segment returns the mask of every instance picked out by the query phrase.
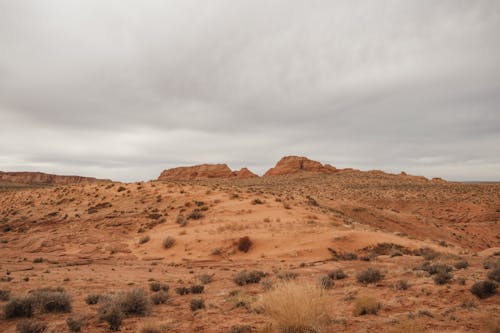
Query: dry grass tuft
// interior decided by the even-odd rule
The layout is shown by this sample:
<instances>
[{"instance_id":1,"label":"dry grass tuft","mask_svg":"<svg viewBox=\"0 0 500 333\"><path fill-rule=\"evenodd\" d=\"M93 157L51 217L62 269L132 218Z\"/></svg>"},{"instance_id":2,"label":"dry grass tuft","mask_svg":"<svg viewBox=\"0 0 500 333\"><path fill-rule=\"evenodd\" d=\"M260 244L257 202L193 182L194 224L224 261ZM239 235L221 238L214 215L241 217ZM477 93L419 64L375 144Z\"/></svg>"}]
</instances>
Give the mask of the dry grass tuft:
<instances>
[{"instance_id":1,"label":"dry grass tuft","mask_svg":"<svg viewBox=\"0 0 500 333\"><path fill-rule=\"evenodd\" d=\"M355 301L353 313L357 316L369 314L377 314L379 309L380 309L381 305L375 298L368 296L360 296Z\"/></svg>"},{"instance_id":2,"label":"dry grass tuft","mask_svg":"<svg viewBox=\"0 0 500 333\"><path fill-rule=\"evenodd\" d=\"M278 332L324 332L327 316L325 296L321 288L311 284L301 284L294 282L288 282L277 285L274 290L265 295L263 299L263 306L265 313L269 315L276 323L276 328Z\"/></svg>"},{"instance_id":3,"label":"dry grass tuft","mask_svg":"<svg viewBox=\"0 0 500 333\"><path fill-rule=\"evenodd\" d=\"M148 321L141 323L138 327L137 333L159 333L163 332L162 328L158 325L151 321Z\"/></svg>"}]
</instances>

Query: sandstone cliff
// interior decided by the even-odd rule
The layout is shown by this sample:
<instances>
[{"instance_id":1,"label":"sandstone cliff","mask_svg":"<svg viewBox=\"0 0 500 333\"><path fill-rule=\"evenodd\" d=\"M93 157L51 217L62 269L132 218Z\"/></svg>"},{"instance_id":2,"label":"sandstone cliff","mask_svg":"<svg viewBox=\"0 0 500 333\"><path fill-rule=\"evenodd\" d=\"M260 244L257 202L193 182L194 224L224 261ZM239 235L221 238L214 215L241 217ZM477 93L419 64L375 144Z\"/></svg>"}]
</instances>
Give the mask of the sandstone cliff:
<instances>
[{"instance_id":1,"label":"sandstone cliff","mask_svg":"<svg viewBox=\"0 0 500 333\"><path fill-rule=\"evenodd\" d=\"M45 184L64 185L69 184L84 183L97 182L104 181L109 182L110 180L97 179L92 177L72 176L67 176L50 174L38 172L4 172L0 171L0 181L12 183L23 184L31 184L36 185Z\"/></svg>"},{"instance_id":2,"label":"sandstone cliff","mask_svg":"<svg viewBox=\"0 0 500 333\"><path fill-rule=\"evenodd\" d=\"M279 161L274 168L269 169L264 176L268 176L283 175L292 174L302 172L329 173L334 173L338 171L336 168L328 164L323 165L319 162L311 160L305 157L295 156L286 156Z\"/></svg>"},{"instance_id":3,"label":"sandstone cliff","mask_svg":"<svg viewBox=\"0 0 500 333\"><path fill-rule=\"evenodd\" d=\"M204 164L200 165L196 165L192 166L180 167L164 170L159 177L158 180L197 180L215 178L246 178L259 177L246 168L243 168L238 171L233 171L225 164Z\"/></svg>"}]
</instances>

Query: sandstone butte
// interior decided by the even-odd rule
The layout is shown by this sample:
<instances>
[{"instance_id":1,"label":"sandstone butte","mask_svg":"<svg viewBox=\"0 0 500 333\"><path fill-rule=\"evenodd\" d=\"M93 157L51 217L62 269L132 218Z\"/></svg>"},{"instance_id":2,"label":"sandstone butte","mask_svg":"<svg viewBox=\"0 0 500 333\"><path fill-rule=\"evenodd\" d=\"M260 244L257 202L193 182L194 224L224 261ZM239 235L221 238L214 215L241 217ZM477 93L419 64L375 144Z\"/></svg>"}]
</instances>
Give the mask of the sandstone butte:
<instances>
[{"instance_id":1,"label":"sandstone butte","mask_svg":"<svg viewBox=\"0 0 500 333\"><path fill-rule=\"evenodd\" d=\"M245 167L238 171L233 171L225 164L202 164L200 165L176 167L169 169L163 171L157 179L161 181L170 180L177 180L181 181L192 180L215 179L220 178L238 178L242 179L260 177ZM304 173L332 174L340 172L350 172L355 174L361 171L350 168L342 169L338 169L329 164L323 164L317 161L312 160L302 156L285 156L279 160L276 165L265 173L263 177L289 175ZM425 177L409 175L402 171L399 176L417 180L418 179L428 181ZM369 171L365 171L366 173L383 175L387 173L380 170L373 170ZM433 179L434 182L446 182L440 179Z\"/></svg>"},{"instance_id":2,"label":"sandstone butte","mask_svg":"<svg viewBox=\"0 0 500 333\"><path fill-rule=\"evenodd\" d=\"M233 171L225 164L202 164L199 165L179 167L168 169L163 171L158 178L158 180L197 180L215 178L248 178L259 177L246 168L242 168L240 171Z\"/></svg>"},{"instance_id":3,"label":"sandstone butte","mask_svg":"<svg viewBox=\"0 0 500 333\"><path fill-rule=\"evenodd\" d=\"M53 184L62 185L84 183L106 182L110 182L110 180L99 179L91 177L57 175L38 172L4 172L0 171L0 181L4 182L20 184L39 185L44 184Z\"/></svg>"},{"instance_id":4,"label":"sandstone butte","mask_svg":"<svg viewBox=\"0 0 500 333\"><path fill-rule=\"evenodd\" d=\"M293 174L301 172L328 173L333 173L338 172L338 169L328 164L324 164L324 165L319 162L311 160L305 157L297 156L286 156L279 161L274 168L269 169L263 176L269 176L284 175Z\"/></svg>"}]
</instances>

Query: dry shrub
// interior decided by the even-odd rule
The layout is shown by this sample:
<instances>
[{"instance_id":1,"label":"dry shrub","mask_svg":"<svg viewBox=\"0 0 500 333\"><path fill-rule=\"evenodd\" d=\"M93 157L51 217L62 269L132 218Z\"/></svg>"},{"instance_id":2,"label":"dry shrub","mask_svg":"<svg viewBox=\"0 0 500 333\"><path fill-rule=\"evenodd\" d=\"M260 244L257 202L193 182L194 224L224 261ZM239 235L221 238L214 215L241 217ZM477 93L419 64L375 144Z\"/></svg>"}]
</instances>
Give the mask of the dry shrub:
<instances>
[{"instance_id":1,"label":"dry shrub","mask_svg":"<svg viewBox=\"0 0 500 333\"><path fill-rule=\"evenodd\" d=\"M171 248L175 243L175 239L173 237L169 236L168 236L164 239L163 243L163 247L166 249Z\"/></svg>"},{"instance_id":2,"label":"dry shrub","mask_svg":"<svg viewBox=\"0 0 500 333\"><path fill-rule=\"evenodd\" d=\"M499 267L495 267L492 271L488 273L488 278L491 280L498 282L500 282L500 265Z\"/></svg>"},{"instance_id":3,"label":"dry shrub","mask_svg":"<svg viewBox=\"0 0 500 333\"><path fill-rule=\"evenodd\" d=\"M147 294L143 289L133 289L127 292L119 294L116 300L119 304L123 313L128 316L136 315L139 316L144 316L148 313L149 309L149 303L148 299Z\"/></svg>"},{"instance_id":4,"label":"dry shrub","mask_svg":"<svg viewBox=\"0 0 500 333\"><path fill-rule=\"evenodd\" d=\"M204 286L202 285L192 285L190 288L190 293L193 294L199 294L203 293L204 289Z\"/></svg>"},{"instance_id":5,"label":"dry shrub","mask_svg":"<svg viewBox=\"0 0 500 333\"><path fill-rule=\"evenodd\" d=\"M79 332L82 330L81 329L85 323L85 320L83 316L71 316L66 319L66 321L67 325L70 332Z\"/></svg>"},{"instance_id":6,"label":"dry shrub","mask_svg":"<svg viewBox=\"0 0 500 333\"><path fill-rule=\"evenodd\" d=\"M378 282L383 279L384 276L379 269L369 268L365 270L364 270L359 273L358 273L356 277L358 282L366 284L370 283L374 283Z\"/></svg>"},{"instance_id":7,"label":"dry shrub","mask_svg":"<svg viewBox=\"0 0 500 333\"><path fill-rule=\"evenodd\" d=\"M359 296L355 301L353 313L357 316L369 314L377 314L381 306L381 305L375 298L368 296Z\"/></svg>"},{"instance_id":8,"label":"dry shrub","mask_svg":"<svg viewBox=\"0 0 500 333\"><path fill-rule=\"evenodd\" d=\"M471 293L481 299L487 298L494 295L496 292L497 286L495 282L489 281L485 280L487 281L481 281L474 284L470 289Z\"/></svg>"},{"instance_id":9,"label":"dry shrub","mask_svg":"<svg viewBox=\"0 0 500 333\"><path fill-rule=\"evenodd\" d=\"M399 280L394 283L394 289L397 290L407 290L409 287L410 286L407 280Z\"/></svg>"},{"instance_id":10,"label":"dry shrub","mask_svg":"<svg viewBox=\"0 0 500 333\"><path fill-rule=\"evenodd\" d=\"M24 297L22 298L13 298L5 305L4 310L4 315L6 319L21 317L32 317L34 309L32 299L29 297Z\"/></svg>"},{"instance_id":11,"label":"dry shrub","mask_svg":"<svg viewBox=\"0 0 500 333\"><path fill-rule=\"evenodd\" d=\"M186 295L190 293L190 288L182 286L181 287L177 287L175 290L177 294L182 295Z\"/></svg>"},{"instance_id":12,"label":"dry shrub","mask_svg":"<svg viewBox=\"0 0 500 333\"><path fill-rule=\"evenodd\" d=\"M98 310L99 319L107 322L112 330L119 330L123 319L126 316L144 316L150 311L150 304L146 292L142 289L132 289L132 290L108 297L104 297Z\"/></svg>"},{"instance_id":13,"label":"dry shrub","mask_svg":"<svg viewBox=\"0 0 500 333\"><path fill-rule=\"evenodd\" d=\"M139 241L139 244L144 244L150 241L150 237L146 235L147 236L142 237Z\"/></svg>"},{"instance_id":14,"label":"dry shrub","mask_svg":"<svg viewBox=\"0 0 500 333\"><path fill-rule=\"evenodd\" d=\"M108 300L108 301L104 303L99 307L98 312L99 320L104 321L108 323L111 330L117 331L119 330L124 317L124 314L119 304Z\"/></svg>"},{"instance_id":15,"label":"dry shrub","mask_svg":"<svg viewBox=\"0 0 500 333\"><path fill-rule=\"evenodd\" d=\"M243 236L245 237L240 238L238 242L238 250L242 252L248 252L251 247L253 243L248 236Z\"/></svg>"},{"instance_id":16,"label":"dry shrub","mask_svg":"<svg viewBox=\"0 0 500 333\"><path fill-rule=\"evenodd\" d=\"M39 289L32 292L29 297L33 300L33 304L39 307L42 312L52 313L61 312L71 312L72 309L70 296L61 288L57 288L53 289L49 288Z\"/></svg>"},{"instance_id":17,"label":"dry shrub","mask_svg":"<svg viewBox=\"0 0 500 333\"><path fill-rule=\"evenodd\" d=\"M102 296L103 295L93 293L86 296L85 301L88 305L93 305L98 303L101 300Z\"/></svg>"},{"instance_id":18,"label":"dry shrub","mask_svg":"<svg viewBox=\"0 0 500 333\"><path fill-rule=\"evenodd\" d=\"M16 327L17 331L21 333L41 333L47 330L47 326L45 323L35 320L30 319L26 319L19 322Z\"/></svg>"},{"instance_id":19,"label":"dry shrub","mask_svg":"<svg viewBox=\"0 0 500 333\"><path fill-rule=\"evenodd\" d=\"M163 304L167 302L169 297L167 292L163 291L160 291L152 295L151 296L150 298L152 303L156 305Z\"/></svg>"},{"instance_id":20,"label":"dry shrub","mask_svg":"<svg viewBox=\"0 0 500 333\"><path fill-rule=\"evenodd\" d=\"M188 220L197 220L203 218L204 216L200 209L197 208L193 210L187 217Z\"/></svg>"},{"instance_id":21,"label":"dry shrub","mask_svg":"<svg viewBox=\"0 0 500 333\"><path fill-rule=\"evenodd\" d=\"M275 321L278 332L324 332L327 319L327 309L325 297L322 289L317 286L310 284L301 284L294 282L288 282L286 283L278 284L275 289L264 295L263 302L264 311Z\"/></svg>"},{"instance_id":22,"label":"dry shrub","mask_svg":"<svg viewBox=\"0 0 500 333\"><path fill-rule=\"evenodd\" d=\"M283 280L292 280L297 278L298 277L298 273L293 272L289 271L285 271L277 274L276 275L277 278Z\"/></svg>"},{"instance_id":23,"label":"dry shrub","mask_svg":"<svg viewBox=\"0 0 500 333\"><path fill-rule=\"evenodd\" d=\"M325 274L318 277L318 283L321 288L325 289L329 289L333 288L334 284L334 281L329 275Z\"/></svg>"},{"instance_id":24,"label":"dry shrub","mask_svg":"<svg viewBox=\"0 0 500 333\"><path fill-rule=\"evenodd\" d=\"M237 284L241 286L248 284L255 283L259 283L261 279L262 278L266 276L266 273L265 273L261 271L242 271L238 273L233 277L233 281Z\"/></svg>"},{"instance_id":25,"label":"dry shrub","mask_svg":"<svg viewBox=\"0 0 500 333\"><path fill-rule=\"evenodd\" d=\"M195 311L200 310L205 308L205 304L203 299L199 298L197 299L191 299L190 303L190 307L191 311Z\"/></svg>"},{"instance_id":26,"label":"dry shrub","mask_svg":"<svg viewBox=\"0 0 500 333\"><path fill-rule=\"evenodd\" d=\"M445 271L440 271L436 274L435 274L433 279L435 283L435 284L442 285L448 283L453 277L454 276L450 273Z\"/></svg>"},{"instance_id":27,"label":"dry shrub","mask_svg":"<svg viewBox=\"0 0 500 333\"><path fill-rule=\"evenodd\" d=\"M328 271L328 275L331 279L335 280L338 280L346 278L347 276L342 269L335 269L329 272Z\"/></svg>"},{"instance_id":28,"label":"dry shrub","mask_svg":"<svg viewBox=\"0 0 500 333\"><path fill-rule=\"evenodd\" d=\"M2 290L4 289L0 290L0 301L8 301L10 298L10 291L8 290Z\"/></svg>"},{"instance_id":29,"label":"dry shrub","mask_svg":"<svg viewBox=\"0 0 500 333\"><path fill-rule=\"evenodd\" d=\"M213 279L213 275L205 274L203 274L197 277L197 279L203 284L207 284L211 283Z\"/></svg>"},{"instance_id":30,"label":"dry shrub","mask_svg":"<svg viewBox=\"0 0 500 333\"><path fill-rule=\"evenodd\" d=\"M460 260L456 262L455 261L454 267L457 269L465 269L469 267L469 265L468 261L464 260Z\"/></svg>"},{"instance_id":31,"label":"dry shrub","mask_svg":"<svg viewBox=\"0 0 500 333\"><path fill-rule=\"evenodd\" d=\"M168 292L169 288L169 286L168 285L157 281L154 281L149 284L149 286L151 291L156 292L160 291L164 291Z\"/></svg>"}]
</instances>

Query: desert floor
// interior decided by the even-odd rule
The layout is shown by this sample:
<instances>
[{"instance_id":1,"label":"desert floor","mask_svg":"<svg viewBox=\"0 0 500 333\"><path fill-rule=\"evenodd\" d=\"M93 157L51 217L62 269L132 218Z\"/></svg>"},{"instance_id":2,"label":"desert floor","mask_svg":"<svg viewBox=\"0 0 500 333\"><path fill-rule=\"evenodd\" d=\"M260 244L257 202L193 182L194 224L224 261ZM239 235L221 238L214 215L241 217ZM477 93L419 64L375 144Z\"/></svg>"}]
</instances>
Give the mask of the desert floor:
<instances>
[{"instance_id":1,"label":"desert floor","mask_svg":"<svg viewBox=\"0 0 500 333\"><path fill-rule=\"evenodd\" d=\"M120 328L121 332L136 332L146 322L157 324L166 332L237 332L237 325L247 325L256 333L273 323L273 317L264 311L261 302L274 286L292 280L302 284L318 285L318 277L340 267L348 276L334 282L334 287L324 290L328 320L324 332L489 332L499 325L500 298L498 294L481 300L469 291L474 282L485 280L500 259L500 184L468 184L430 181L417 177L370 172L346 172L330 175L305 174L240 180L213 180L189 182L108 183L11 189L6 185L0 193L0 290L10 291L11 297L23 296L38 288L63 287L72 299L72 313L35 313L35 318L48 324L48 332L67 332L66 317L80 314L86 320L82 332L110 332L108 324L98 319L99 304L89 306L84 299L90 294L105 294L142 288L151 296L150 283L156 280L169 286L167 303L151 306L148 315L127 317ZM436 284L433 277L422 265L426 260L431 264L440 263L452 266L451 279L442 285ZM352 311L359 296L372 296L382 304L377 314L357 315ZM266 273L261 282L238 286L232 278L242 270L257 270ZM175 288L200 284L201 275L209 275L212 279L201 294L178 295ZM375 283L364 284L357 281L357 274L367 268L379 269L385 278ZM0 332L15 332L20 318L0 319ZM238 250L239 239L246 236L253 242L248 252ZM190 300L201 297L205 303L205 309L191 311ZM169 236L175 240L174 245L166 249L162 243ZM405 291L395 287L404 279L410 286ZM467 261L468 267L454 268L459 261Z\"/></svg>"}]
</instances>

